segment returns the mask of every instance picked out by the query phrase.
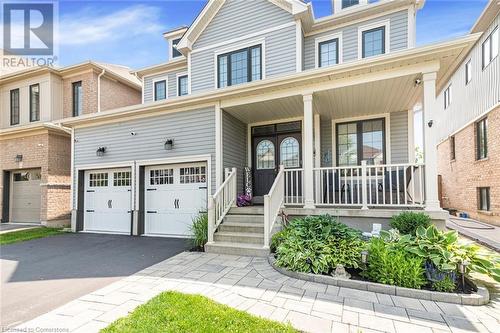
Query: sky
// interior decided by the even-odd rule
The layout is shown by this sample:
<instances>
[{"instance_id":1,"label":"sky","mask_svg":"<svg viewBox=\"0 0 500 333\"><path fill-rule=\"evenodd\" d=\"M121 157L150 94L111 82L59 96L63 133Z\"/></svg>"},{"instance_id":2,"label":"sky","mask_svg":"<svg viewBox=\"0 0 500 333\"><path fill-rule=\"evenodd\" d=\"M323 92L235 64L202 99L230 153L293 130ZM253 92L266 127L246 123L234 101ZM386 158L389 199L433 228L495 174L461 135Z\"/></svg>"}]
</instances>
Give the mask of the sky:
<instances>
[{"instance_id":1,"label":"sky","mask_svg":"<svg viewBox=\"0 0 500 333\"><path fill-rule=\"evenodd\" d=\"M163 32L182 25L190 25L204 6L206 0L161 0L139 1L130 0L112 1L80 1L60 0L59 5L59 65L63 66L82 62L90 59L98 61L123 65L136 69L167 61L167 44L162 36ZM424 8L417 13L417 45L423 45L456 37L467 34L487 3L487 0L427 0ZM312 0L315 15L317 18L331 14L331 0Z\"/></svg>"}]
</instances>

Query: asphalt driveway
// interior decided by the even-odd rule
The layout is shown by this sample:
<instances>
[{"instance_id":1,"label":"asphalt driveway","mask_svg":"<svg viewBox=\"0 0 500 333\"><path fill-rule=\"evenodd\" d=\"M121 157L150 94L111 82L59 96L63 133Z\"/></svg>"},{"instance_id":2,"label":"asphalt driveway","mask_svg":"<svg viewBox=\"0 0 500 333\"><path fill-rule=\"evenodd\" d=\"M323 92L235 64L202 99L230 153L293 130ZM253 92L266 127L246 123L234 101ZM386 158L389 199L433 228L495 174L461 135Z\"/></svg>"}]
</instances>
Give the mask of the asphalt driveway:
<instances>
[{"instance_id":1,"label":"asphalt driveway","mask_svg":"<svg viewBox=\"0 0 500 333\"><path fill-rule=\"evenodd\" d=\"M141 237L79 233L43 238L0 247L0 272L1 276L0 293L0 329L17 325L52 310L73 300L175 255L189 248L188 241L184 239Z\"/></svg>"}]
</instances>

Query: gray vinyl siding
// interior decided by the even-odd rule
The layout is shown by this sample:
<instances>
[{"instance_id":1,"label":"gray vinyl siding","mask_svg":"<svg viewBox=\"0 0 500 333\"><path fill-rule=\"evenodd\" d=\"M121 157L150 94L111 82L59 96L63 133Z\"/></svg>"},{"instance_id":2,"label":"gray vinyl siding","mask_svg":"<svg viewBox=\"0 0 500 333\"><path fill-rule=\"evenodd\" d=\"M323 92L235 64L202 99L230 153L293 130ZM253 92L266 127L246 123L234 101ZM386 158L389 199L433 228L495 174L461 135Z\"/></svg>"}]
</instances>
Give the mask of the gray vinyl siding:
<instances>
[{"instance_id":1,"label":"gray vinyl siding","mask_svg":"<svg viewBox=\"0 0 500 333\"><path fill-rule=\"evenodd\" d=\"M390 131L391 159L391 163L409 163L408 144L408 111L402 111L400 112L395 112L390 114Z\"/></svg>"},{"instance_id":2,"label":"gray vinyl siding","mask_svg":"<svg viewBox=\"0 0 500 333\"><path fill-rule=\"evenodd\" d=\"M245 0L226 0L224 4L209 24L196 41L193 47L193 50L225 41L229 39L239 38L257 31L267 29L294 21L293 16L289 13L267 0L255 0L251 1Z\"/></svg>"},{"instance_id":3,"label":"gray vinyl siding","mask_svg":"<svg viewBox=\"0 0 500 333\"><path fill-rule=\"evenodd\" d=\"M212 158L211 183L213 192L215 188L215 112L212 107L198 110L187 111L139 119L125 121L117 123L75 129L74 162L75 168L85 165L111 164L115 163L178 157L193 155L203 155L210 154ZM167 138L174 138L174 148L170 151L164 150L164 143ZM106 153L101 157L96 156L97 147L106 147ZM137 134L132 136L132 131Z\"/></svg>"},{"instance_id":4,"label":"gray vinyl siding","mask_svg":"<svg viewBox=\"0 0 500 333\"><path fill-rule=\"evenodd\" d=\"M192 93L216 89L215 70L215 54L225 50L237 50L239 45L252 41L264 42L263 54L265 58L263 71L266 78L292 73L296 71L296 33L293 16L266 0L249 1L233 0L228 0L194 44L191 56L191 89ZM288 23L292 25L277 30L256 36L243 37L266 29L279 26ZM242 38L234 43L227 43L227 39ZM223 43L218 46L209 47L218 43Z\"/></svg>"},{"instance_id":5,"label":"gray vinyl siding","mask_svg":"<svg viewBox=\"0 0 500 333\"><path fill-rule=\"evenodd\" d=\"M167 93L168 98L172 98L177 96L177 74L182 73L187 73L187 68L179 69L174 71L168 72L159 73L151 76L144 77L144 101L145 103L154 101L154 92L153 94L154 88L153 81L160 79L168 78L167 85Z\"/></svg>"},{"instance_id":6,"label":"gray vinyl siding","mask_svg":"<svg viewBox=\"0 0 500 333\"><path fill-rule=\"evenodd\" d=\"M332 166L332 160L334 151L332 149L332 124L331 119L321 119L320 124L320 137L321 159L321 167L328 167Z\"/></svg>"},{"instance_id":7,"label":"gray vinyl siding","mask_svg":"<svg viewBox=\"0 0 500 333\"><path fill-rule=\"evenodd\" d=\"M236 167L238 180L237 185L237 190L239 194L244 192L244 168L247 164L246 162L247 154L247 125L226 112L223 112L222 122L223 136L223 168L229 168Z\"/></svg>"},{"instance_id":8,"label":"gray vinyl siding","mask_svg":"<svg viewBox=\"0 0 500 333\"><path fill-rule=\"evenodd\" d=\"M407 48L408 46L408 14L407 10L401 11L362 22L358 24L324 32L310 36L305 37L304 46L304 69L313 69L315 66L315 38L321 37L337 33L342 33L343 45L342 44L343 52L343 62L346 62L356 60L358 56L358 27L377 22L389 19L390 23L390 39L389 43L391 52Z\"/></svg>"}]
</instances>

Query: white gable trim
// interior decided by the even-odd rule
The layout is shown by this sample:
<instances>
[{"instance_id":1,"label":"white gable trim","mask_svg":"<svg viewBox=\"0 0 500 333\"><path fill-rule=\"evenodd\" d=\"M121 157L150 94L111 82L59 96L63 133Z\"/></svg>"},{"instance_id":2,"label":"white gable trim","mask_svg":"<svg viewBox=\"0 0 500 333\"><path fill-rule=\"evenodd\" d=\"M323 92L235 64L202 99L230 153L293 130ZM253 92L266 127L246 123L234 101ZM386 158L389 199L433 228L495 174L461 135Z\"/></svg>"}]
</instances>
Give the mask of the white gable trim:
<instances>
[{"instance_id":1,"label":"white gable trim","mask_svg":"<svg viewBox=\"0 0 500 333\"><path fill-rule=\"evenodd\" d=\"M227 0L210 0L199 15L183 36L177 45L177 49L182 53L185 53L191 50L193 45L215 16L226 1ZM267 0L293 15L299 14L308 10L308 8L306 4L299 0Z\"/></svg>"}]
</instances>

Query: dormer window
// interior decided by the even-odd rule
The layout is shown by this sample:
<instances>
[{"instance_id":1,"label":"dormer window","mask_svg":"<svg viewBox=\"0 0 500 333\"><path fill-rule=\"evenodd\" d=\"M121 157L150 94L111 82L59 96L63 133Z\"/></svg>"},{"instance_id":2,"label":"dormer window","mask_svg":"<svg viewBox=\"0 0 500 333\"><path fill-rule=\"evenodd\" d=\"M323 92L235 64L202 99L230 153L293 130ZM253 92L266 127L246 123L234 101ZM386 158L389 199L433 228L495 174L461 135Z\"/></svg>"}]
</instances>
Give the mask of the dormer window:
<instances>
[{"instance_id":1,"label":"dormer window","mask_svg":"<svg viewBox=\"0 0 500 333\"><path fill-rule=\"evenodd\" d=\"M218 55L217 58L217 86L221 88L262 79L262 49L261 45L257 45Z\"/></svg>"},{"instance_id":2,"label":"dormer window","mask_svg":"<svg viewBox=\"0 0 500 333\"><path fill-rule=\"evenodd\" d=\"M179 42L182 39L180 38L172 40L172 58L175 58L181 56L183 55L178 51L176 47Z\"/></svg>"},{"instance_id":3,"label":"dormer window","mask_svg":"<svg viewBox=\"0 0 500 333\"><path fill-rule=\"evenodd\" d=\"M342 0L342 9L344 9L352 6L357 5L359 4L359 0Z\"/></svg>"}]
</instances>

